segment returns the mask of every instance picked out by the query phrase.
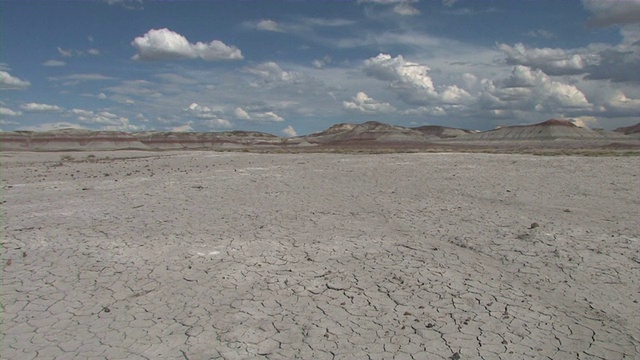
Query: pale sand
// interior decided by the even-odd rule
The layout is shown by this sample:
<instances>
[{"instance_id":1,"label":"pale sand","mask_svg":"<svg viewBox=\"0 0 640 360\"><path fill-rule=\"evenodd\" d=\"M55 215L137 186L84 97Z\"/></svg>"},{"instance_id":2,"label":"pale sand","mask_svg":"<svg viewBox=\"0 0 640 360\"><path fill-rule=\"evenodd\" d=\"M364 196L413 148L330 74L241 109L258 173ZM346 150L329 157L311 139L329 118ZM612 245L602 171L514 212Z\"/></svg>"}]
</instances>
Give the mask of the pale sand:
<instances>
[{"instance_id":1,"label":"pale sand","mask_svg":"<svg viewBox=\"0 0 640 360\"><path fill-rule=\"evenodd\" d=\"M61 153L3 153L2 158L2 311L0 349L2 359L58 358L159 359L325 358L472 359L637 359L640 353L639 256L640 183L637 158L542 157L517 155L449 154L336 155L332 154L269 155L204 152L126 152L96 153L97 162L60 162ZM71 153L76 160L84 160L88 153Z\"/></svg>"}]
</instances>

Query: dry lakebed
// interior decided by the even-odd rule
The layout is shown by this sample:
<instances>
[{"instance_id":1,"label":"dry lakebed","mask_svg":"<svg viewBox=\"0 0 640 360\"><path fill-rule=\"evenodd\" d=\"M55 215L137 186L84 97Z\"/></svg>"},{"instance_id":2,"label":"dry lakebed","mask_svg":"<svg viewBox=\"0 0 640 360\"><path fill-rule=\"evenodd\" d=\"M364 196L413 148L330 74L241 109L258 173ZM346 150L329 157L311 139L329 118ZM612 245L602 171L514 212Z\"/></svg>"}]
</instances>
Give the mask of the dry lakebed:
<instances>
[{"instance_id":1,"label":"dry lakebed","mask_svg":"<svg viewBox=\"0 0 640 360\"><path fill-rule=\"evenodd\" d=\"M636 359L640 356L639 251L640 186L638 157L599 157L437 153L417 154L265 154L200 151L147 152L139 151L44 153L1 152L2 267L0 358L5 359L292 359Z\"/></svg>"}]
</instances>

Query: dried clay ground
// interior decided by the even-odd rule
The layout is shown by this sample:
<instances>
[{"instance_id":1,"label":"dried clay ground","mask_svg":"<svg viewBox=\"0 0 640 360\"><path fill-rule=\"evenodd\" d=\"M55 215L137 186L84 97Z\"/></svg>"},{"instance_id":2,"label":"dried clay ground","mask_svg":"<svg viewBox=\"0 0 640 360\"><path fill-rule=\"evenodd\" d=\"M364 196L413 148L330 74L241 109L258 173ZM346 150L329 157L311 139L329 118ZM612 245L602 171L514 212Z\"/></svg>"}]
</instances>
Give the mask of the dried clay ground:
<instances>
[{"instance_id":1,"label":"dried clay ground","mask_svg":"<svg viewBox=\"0 0 640 360\"><path fill-rule=\"evenodd\" d=\"M2 265L0 358L5 359L205 359L286 358L320 359L637 359L640 353L639 254L640 183L637 157L581 157L480 154L395 154L373 155L317 154L253 154L198 152L3 153L2 158Z\"/></svg>"}]
</instances>

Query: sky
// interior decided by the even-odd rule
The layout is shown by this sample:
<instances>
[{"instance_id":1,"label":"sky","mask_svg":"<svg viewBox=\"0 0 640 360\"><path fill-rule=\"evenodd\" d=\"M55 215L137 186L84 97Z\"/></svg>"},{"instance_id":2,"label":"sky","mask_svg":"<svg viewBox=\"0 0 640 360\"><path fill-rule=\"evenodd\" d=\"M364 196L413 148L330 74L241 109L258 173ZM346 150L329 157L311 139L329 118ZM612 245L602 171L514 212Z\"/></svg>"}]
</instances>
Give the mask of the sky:
<instances>
[{"instance_id":1,"label":"sky","mask_svg":"<svg viewBox=\"0 0 640 360\"><path fill-rule=\"evenodd\" d=\"M86 1L0 1L0 127L2 131L72 128L126 131L216 131L239 130L263 131L282 136L306 135L340 123L375 121L404 126L440 125L487 131L498 126L530 124L553 118L571 118L577 125L608 129L640 123L640 0L493 0L437 0L275 1L261 0L199 1L104 0Z\"/></svg>"}]
</instances>

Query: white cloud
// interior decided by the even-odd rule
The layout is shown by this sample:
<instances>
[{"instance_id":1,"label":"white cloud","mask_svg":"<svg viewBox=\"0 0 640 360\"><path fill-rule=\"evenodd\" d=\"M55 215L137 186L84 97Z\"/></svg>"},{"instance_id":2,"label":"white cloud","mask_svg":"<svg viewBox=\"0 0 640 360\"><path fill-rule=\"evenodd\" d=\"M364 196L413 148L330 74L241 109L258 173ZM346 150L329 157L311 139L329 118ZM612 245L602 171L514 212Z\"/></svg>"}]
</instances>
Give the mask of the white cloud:
<instances>
[{"instance_id":1,"label":"white cloud","mask_svg":"<svg viewBox=\"0 0 640 360\"><path fill-rule=\"evenodd\" d=\"M213 119L217 118L215 111L206 106L201 105L196 103L191 103L189 107L183 110L184 111L197 118L204 119Z\"/></svg>"},{"instance_id":2,"label":"white cloud","mask_svg":"<svg viewBox=\"0 0 640 360\"><path fill-rule=\"evenodd\" d=\"M57 47L57 49L60 55L64 57L72 57L73 55L73 50L67 50L60 48L62 47Z\"/></svg>"},{"instance_id":3,"label":"white cloud","mask_svg":"<svg viewBox=\"0 0 640 360\"><path fill-rule=\"evenodd\" d=\"M553 80L539 69L535 70L518 64L513 68L512 72L508 77L491 81L486 79L482 81L484 88L479 100L481 107L493 110L513 110L546 111L557 113L561 113L565 111L590 110L593 106L587 99L583 92L579 90L576 86Z\"/></svg>"},{"instance_id":4,"label":"white cloud","mask_svg":"<svg viewBox=\"0 0 640 360\"><path fill-rule=\"evenodd\" d=\"M578 54L577 51L570 51L563 49L541 48L527 48L521 42L512 47L506 44L498 44L498 49L506 55L506 63L510 65L522 65L539 69L550 75L580 74L585 72L585 68L596 60L593 55L582 54Z\"/></svg>"},{"instance_id":5,"label":"white cloud","mask_svg":"<svg viewBox=\"0 0 640 360\"><path fill-rule=\"evenodd\" d=\"M230 128L234 125L229 121L219 117L219 111L212 109L206 106L201 105L197 103L192 103L189 107L183 110L185 112L196 118L206 120L201 123L210 128Z\"/></svg>"},{"instance_id":6,"label":"white cloud","mask_svg":"<svg viewBox=\"0 0 640 360\"><path fill-rule=\"evenodd\" d=\"M142 7L143 1L141 0L105 0L106 3L113 6L114 5L118 5L128 10L143 10L143 5Z\"/></svg>"},{"instance_id":7,"label":"white cloud","mask_svg":"<svg viewBox=\"0 0 640 360\"><path fill-rule=\"evenodd\" d=\"M349 101L343 101L343 109L347 111L368 114L372 114L389 113L397 111L393 106L388 103L384 103L378 102L371 98L364 92L359 92Z\"/></svg>"},{"instance_id":8,"label":"white cloud","mask_svg":"<svg viewBox=\"0 0 640 360\"><path fill-rule=\"evenodd\" d=\"M101 54L101 53L98 49L92 48L90 49L88 49L87 52L90 56L91 55L96 56Z\"/></svg>"},{"instance_id":9,"label":"white cloud","mask_svg":"<svg viewBox=\"0 0 640 360\"><path fill-rule=\"evenodd\" d=\"M283 31L277 22L269 19L263 19L256 24L256 29L264 31L282 32Z\"/></svg>"},{"instance_id":10,"label":"white cloud","mask_svg":"<svg viewBox=\"0 0 640 360\"><path fill-rule=\"evenodd\" d=\"M524 35L529 37L536 38L540 38L549 39L554 38L556 37L555 33L552 32L547 30L541 29L535 29L537 30L532 30L525 33Z\"/></svg>"},{"instance_id":11,"label":"white cloud","mask_svg":"<svg viewBox=\"0 0 640 360\"><path fill-rule=\"evenodd\" d=\"M74 115L80 123L86 124L107 126L103 129L120 130L137 130L137 127L129 124L129 119L125 117L119 116L107 111L96 112L88 110L75 108L68 111L68 114Z\"/></svg>"},{"instance_id":12,"label":"white cloud","mask_svg":"<svg viewBox=\"0 0 640 360\"><path fill-rule=\"evenodd\" d=\"M620 44L616 46L610 46L599 44L575 49L528 48L521 43L511 46L504 44L499 44L497 48L506 55L506 63L512 65L522 65L542 70L549 75L569 75L586 74L586 79L597 80L610 80L616 82L640 83L640 71L636 71L640 66L640 44L636 42Z\"/></svg>"},{"instance_id":13,"label":"white cloud","mask_svg":"<svg viewBox=\"0 0 640 360\"><path fill-rule=\"evenodd\" d=\"M290 71L284 71L277 63L273 62L266 62L254 67L245 69L245 71L258 77L268 83L275 82L294 83L300 81L302 78L302 74L296 72Z\"/></svg>"},{"instance_id":14,"label":"white cloud","mask_svg":"<svg viewBox=\"0 0 640 360\"><path fill-rule=\"evenodd\" d=\"M427 115L432 116L442 116L447 115L446 111L443 107L439 106L420 106L420 107L409 109L402 111L402 115L414 115L423 116Z\"/></svg>"},{"instance_id":15,"label":"white cloud","mask_svg":"<svg viewBox=\"0 0 640 360\"><path fill-rule=\"evenodd\" d=\"M363 70L365 74L377 79L389 82L389 88L398 94L405 103L413 105L431 105L435 103L458 104L468 103L472 101L472 96L465 90L455 85L444 86L440 91L435 88L432 78L428 74L430 68L425 65L407 61L400 55L394 58L387 54L379 54L378 56L365 60Z\"/></svg>"},{"instance_id":16,"label":"white cloud","mask_svg":"<svg viewBox=\"0 0 640 360\"><path fill-rule=\"evenodd\" d=\"M21 104L21 109L28 112L59 112L63 110L64 109L56 105L52 105L39 103L27 103L22 105Z\"/></svg>"},{"instance_id":17,"label":"white cloud","mask_svg":"<svg viewBox=\"0 0 640 360\"><path fill-rule=\"evenodd\" d=\"M22 114L22 112L13 110L5 107L0 107L0 115L5 116L21 116Z\"/></svg>"},{"instance_id":18,"label":"white cloud","mask_svg":"<svg viewBox=\"0 0 640 360\"><path fill-rule=\"evenodd\" d=\"M435 93L434 86L432 80L428 75L429 67L421 64L405 61L402 55L392 58L390 55L381 53L375 57L373 57L364 61L364 73L377 79L390 82L391 87L400 88L404 88L409 87L419 89L423 89Z\"/></svg>"},{"instance_id":19,"label":"white cloud","mask_svg":"<svg viewBox=\"0 0 640 360\"><path fill-rule=\"evenodd\" d=\"M569 121L573 123L574 125L585 128L596 128L601 127L597 118L592 116L580 116L582 117L578 117L570 119Z\"/></svg>"},{"instance_id":20,"label":"white cloud","mask_svg":"<svg viewBox=\"0 0 640 360\"><path fill-rule=\"evenodd\" d=\"M298 135L296 130L290 125L280 131L286 136L289 137L294 137Z\"/></svg>"},{"instance_id":21,"label":"white cloud","mask_svg":"<svg viewBox=\"0 0 640 360\"><path fill-rule=\"evenodd\" d=\"M252 117L254 117L260 120L270 122L280 122L284 121L284 118L272 111L267 111L269 112L257 113L253 113Z\"/></svg>"},{"instance_id":22,"label":"white cloud","mask_svg":"<svg viewBox=\"0 0 640 360\"><path fill-rule=\"evenodd\" d=\"M234 111L234 116L235 114L236 118L243 120L250 120L251 118L247 112L243 109L239 107L237 107Z\"/></svg>"},{"instance_id":23,"label":"white cloud","mask_svg":"<svg viewBox=\"0 0 640 360\"><path fill-rule=\"evenodd\" d=\"M134 60L147 61L189 59L200 58L207 61L226 60L237 60L244 59L241 52L236 46L229 46L218 40L214 40L209 43L198 42L194 44L191 43L183 36L166 28L161 29L152 29L142 36L135 38L130 45L136 47L137 53L133 58Z\"/></svg>"},{"instance_id":24,"label":"white cloud","mask_svg":"<svg viewBox=\"0 0 640 360\"><path fill-rule=\"evenodd\" d=\"M452 104L457 104L466 103L472 100L472 96L468 92L461 88L456 85L447 86L444 90L440 95L440 100L445 103Z\"/></svg>"},{"instance_id":25,"label":"white cloud","mask_svg":"<svg viewBox=\"0 0 640 360\"><path fill-rule=\"evenodd\" d=\"M94 73L89 73L85 74L73 74L57 77L48 77L48 81L58 81L62 82L62 85L67 86L74 86L86 81L99 81L116 80L114 78L100 74Z\"/></svg>"},{"instance_id":26,"label":"white cloud","mask_svg":"<svg viewBox=\"0 0 640 360\"><path fill-rule=\"evenodd\" d=\"M65 66L66 64L66 62L58 60L49 60L45 62L41 65L48 66Z\"/></svg>"},{"instance_id":27,"label":"white cloud","mask_svg":"<svg viewBox=\"0 0 640 360\"><path fill-rule=\"evenodd\" d=\"M182 125L174 127L169 128L169 131L174 132L190 132L194 131L193 126L192 128L191 124L184 124L186 125Z\"/></svg>"},{"instance_id":28,"label":"white cloud","mask_svg":"<svg viewBox=\"0 0 640 360\"><path fill-rule=\"evenodd\" d=\"M284 118L272 111L248 111L238 106L234 111L234 115L237 119L241 120L259 122L280 122L284 121Z\"/></svg>"},{"instance_id":29,"label":"white cloud","mask_svg":"<svg viewBox=\"0 0 640 360\"><path fill-rule=\"evenodd\" d=\"M97 97L102 100L107 98L107 96L103 93L99 93Z\"/></svg>"},{"instance_id":30,"label":"white cloud","mask_svg":"<svg viewBox=\"0 0 640 360\"><path fill-rule=\"evenodd\" d=\"M603 96L597 100L597 104L602 108L598 109L614 116L632 116L637 117L640 112L640 98L631 98L621 90L617 89L618 90L610 90L605 92Z\"/></svg>"},{"instance_id":31,"label":"white cloud","mask_svg":"<svg viewBox=\"0 0 640 360\"><path fill-rule=\"evenodd\" d=\"M0 90L20 90L25 89L31 85L29 81L22 80L18 78L13 76L5 71L0 71Z\"/></svg>"},{"instance_id":32,"label":"white cloud","mask_svg":"<svg viewBox=\"0 0 640 360\"><path fill-rule=\"evenodd\" d=\"M320 69L324 68L327 65L332 62L332 57L328 55L327 55L321 59L317 59L313 60L312 64L315 68Z\"/></svg>"},{"instance_id":33,"label":"white cloud","mask_svg":"<svg viewBox=\"0 0 640 360\"><path fill-rule=\"evenodd\" d=\"M409 4L405 2L403 3L397 4L393 9L394 12L400 15L407 16L412 16L419 15L421 12L416 8Z\"/></svg>"},{"instance_id":34,"label":"white cloud","mask_svg":"<svg viewBox=\"0 0 640 360\"><path fill-rule=\"evenodd\" d=\"M20 127L19 130L36 131L48 131L62 129L70 129L68 128L77 129L86 129L85 127L78 124L66 122L57 122L53 123L44 123L36 125L30 126Z\"/></svg>"}]
</instances>

